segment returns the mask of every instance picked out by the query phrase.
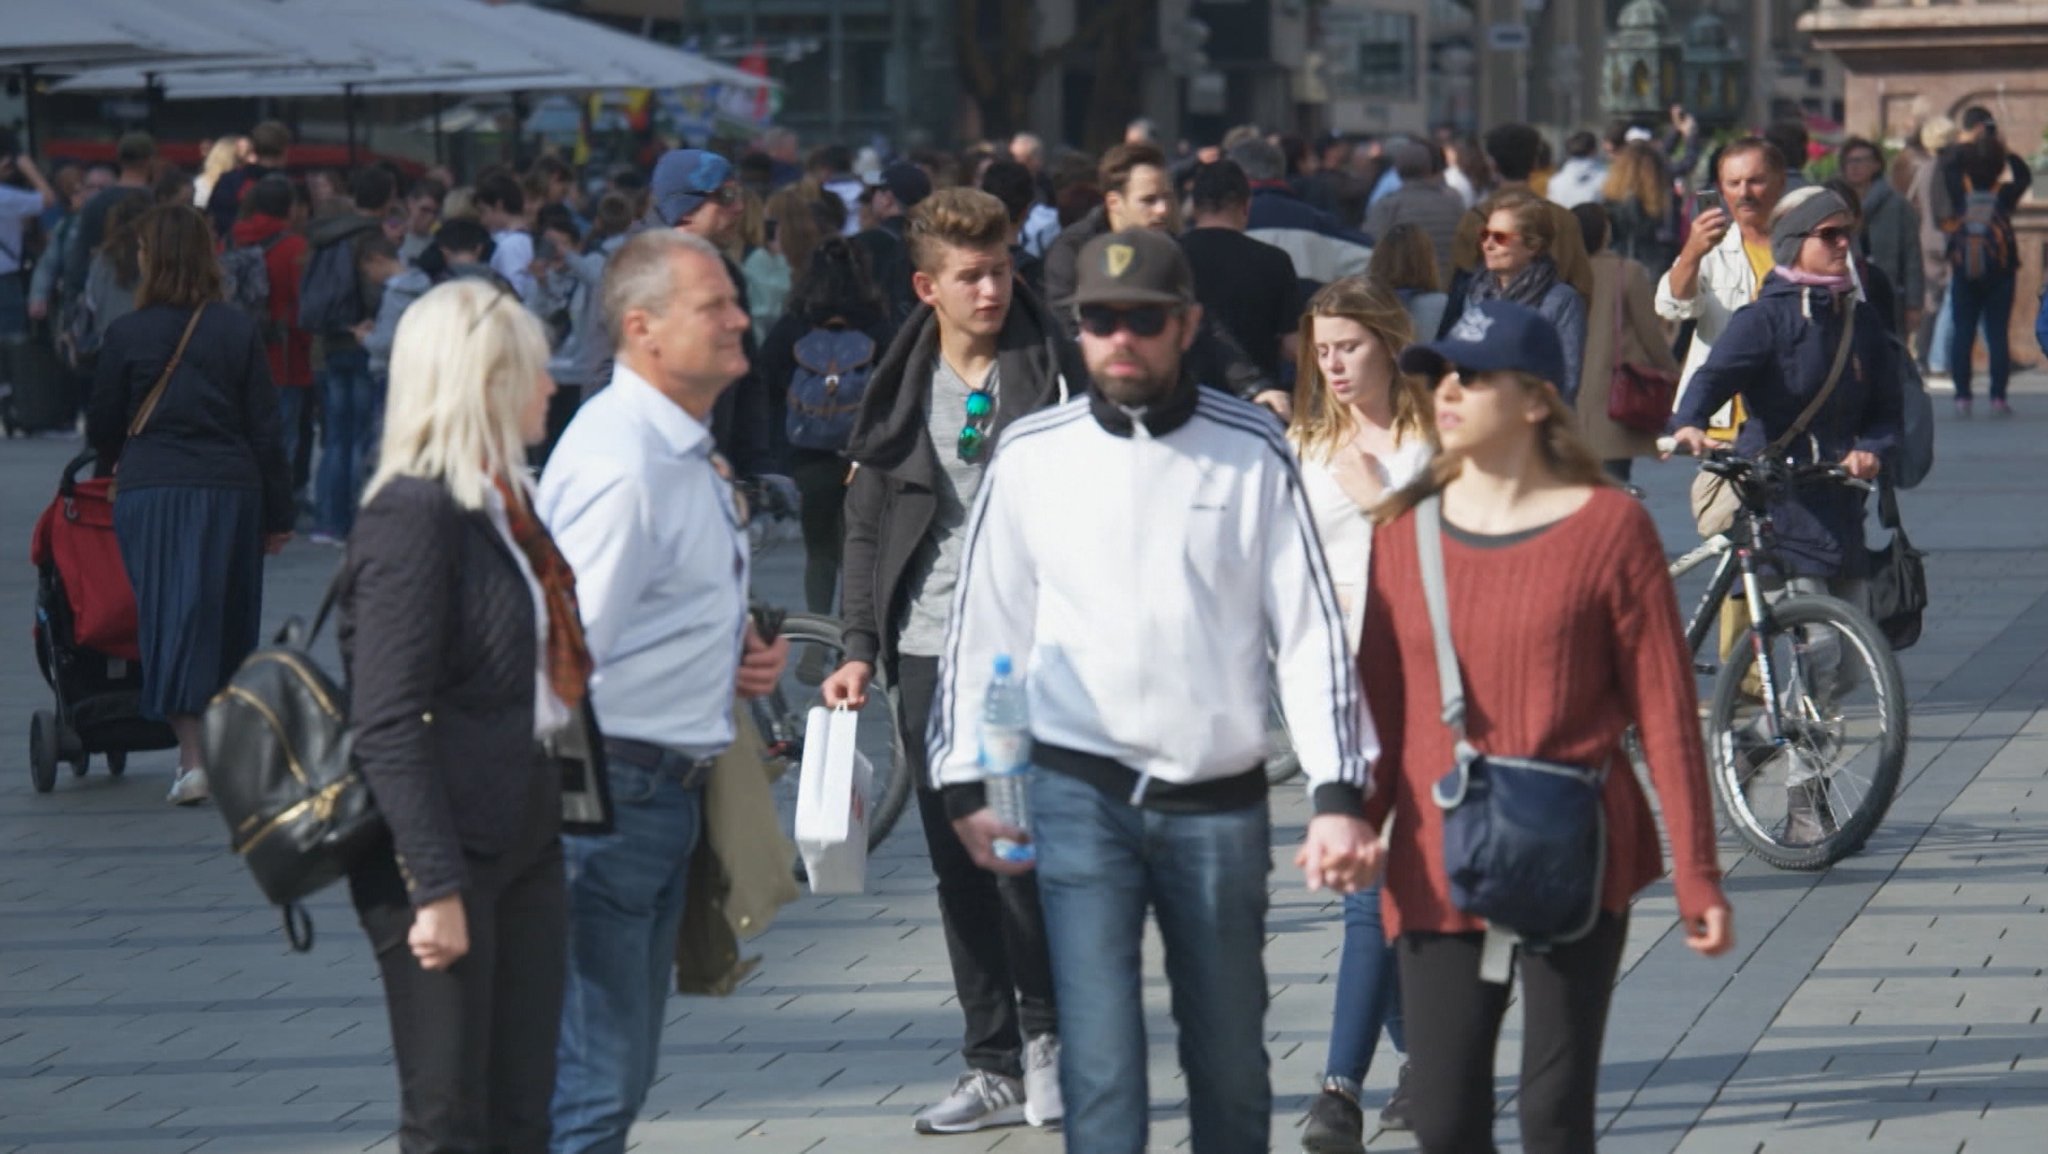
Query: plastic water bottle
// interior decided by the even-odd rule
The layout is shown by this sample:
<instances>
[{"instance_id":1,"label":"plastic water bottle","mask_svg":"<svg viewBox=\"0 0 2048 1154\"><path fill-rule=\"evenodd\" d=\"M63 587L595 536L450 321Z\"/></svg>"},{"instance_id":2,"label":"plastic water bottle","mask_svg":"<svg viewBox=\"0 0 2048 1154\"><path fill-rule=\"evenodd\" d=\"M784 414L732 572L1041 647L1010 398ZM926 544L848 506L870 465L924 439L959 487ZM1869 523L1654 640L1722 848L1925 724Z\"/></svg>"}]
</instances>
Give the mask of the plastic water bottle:
<instances>
[{"instance_id":1,"label":"plastic water bottle","mask_svg":"<svg viewBox=\"0 0 2048 1154\"><path fill-rule=\"evenodd\" d=\"M982 718L980 754L990 807L999 821L1028 832L1030 828L1026 791L1031 764L1031 743L1025 687L1007 654L995 657L994 676L988 686ZM1000 837L992 844L996 856L1010 862L1035 862L1035 845Z\"/></svg>"}]
</instances>

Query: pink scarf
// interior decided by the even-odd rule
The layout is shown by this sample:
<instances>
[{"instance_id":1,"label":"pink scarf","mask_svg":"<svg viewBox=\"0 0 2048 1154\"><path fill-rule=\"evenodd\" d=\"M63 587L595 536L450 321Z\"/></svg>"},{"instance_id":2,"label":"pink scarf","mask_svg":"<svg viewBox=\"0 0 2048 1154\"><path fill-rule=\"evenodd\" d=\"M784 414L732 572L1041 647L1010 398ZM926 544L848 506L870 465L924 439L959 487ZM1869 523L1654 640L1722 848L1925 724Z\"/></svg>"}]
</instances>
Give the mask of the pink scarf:
<instances>
[{"instance_id":1,"label":"pink scarf","mask_svg":"<svg viewBox=\"0 0 2048 1154\"><path fill-rule=\"evenodd\" d=\"M1791 283L1804 287L1822 288L1837 293L1849 291L1853 286L1852 279L1848 275L1832 276L1811 273L1795 268L1780 265L1774 268L1775 274Z\"/></svg>"}]
</instances>

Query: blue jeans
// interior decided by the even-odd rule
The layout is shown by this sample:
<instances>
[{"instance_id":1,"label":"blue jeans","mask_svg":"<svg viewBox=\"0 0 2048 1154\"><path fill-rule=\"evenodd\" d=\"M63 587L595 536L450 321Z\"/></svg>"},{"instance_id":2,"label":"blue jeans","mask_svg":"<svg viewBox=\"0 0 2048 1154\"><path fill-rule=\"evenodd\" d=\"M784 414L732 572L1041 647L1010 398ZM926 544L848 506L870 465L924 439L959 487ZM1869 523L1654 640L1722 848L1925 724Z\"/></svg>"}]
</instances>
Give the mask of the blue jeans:
<instances>
[{"instance_id":1,"label":"blue jeans","mask_svg":"<svg viewBox=\"0 0 2048 1154\"><path fill-rule=\"evenodd\" d=\"M301 450L300 437L302 415L308 392L307 388L279 387L276 391L284 452L288 466L295 472L299 454Z\"/></svg>"},{"instance_id":2,"label":"blue jeans","mask_svg":"<svg viewBox=\"0 0 2048 1154\"><path fill-rule=\"evenodd\" d=\"M602 837L563 837L569 893L569 970L563 1003L557 1077L552 1106L552 1154L619 1154L656 1074L665 1006L672 989L678 930L683 914L688 868L701 829L703 789L685 788L675 776L647 771L612 757L608 765L616 831Z\"/></svg>"},{"instance_id":3,"label":"blue jeans","mask_svg":"<svg viewBox=\"0 0 2048 1154\"><path fill-rule=\"evenodd\" d=\"M1066 1154L1143 1154L1148 1134L1147 1039L1143 1014L1141 944L1148 905L1158 919L1189 1106L1194 1154L1262 1154L1270 1145L1271 1087L1263 1031L1267 989L1262 957L1271 863L1268 805L1216 813L1166 814L1137 808L1077 779L1050 770L1032 773L1030 804L1041 899L1052 961L1062 1047L1061 1072Z\"/></svg>"},{"instance_id":4,"label":"blue jeans","mask_svg":"<svg viewBox=\"0 0 2048 1154\"><path fill-rule=\"evenodd\" d=\"M1397 1052L1406 1053L1398 969L1392 945L1386 940L1382 918L1380 885L1376 884L1370 889L1346 896L1344 904L1345 931L1337 978L1331 1042L1325 1074L1362 1083L1369 1070L1383 1024Z\"/></svg>"},{"instance_id":5,"label":"blue jeans","mask_svg":"<svg viewBox=\"0 0 2048 1154\"><path fill-rule=\"evenodd\" d=\"M1981 323L1988 355L1989 395L1994 400L2004 400L2010 375L2009 326L2015 298L2016 272L2008 272L1971 281L1956 275L1949 287L1949 305L1953 312L1953 331L1949 365L1957 399L1971 398L1972 350Z\"/></svg>"},{"instance_id":6,"label":"blue jeans","mask_svg":"<svg viewBox=\"0 0 2048 1154\"><path fill-rule=\"evenodd\" d=\"M352 527L356 503L368 476L368 466L373 452L372 436L381 401L365 350L355 348L331 352L326 359L326 372L322 385L322 416L321 453L315 485L315 532L344 538Z\"/></svg>"}]
</instances>

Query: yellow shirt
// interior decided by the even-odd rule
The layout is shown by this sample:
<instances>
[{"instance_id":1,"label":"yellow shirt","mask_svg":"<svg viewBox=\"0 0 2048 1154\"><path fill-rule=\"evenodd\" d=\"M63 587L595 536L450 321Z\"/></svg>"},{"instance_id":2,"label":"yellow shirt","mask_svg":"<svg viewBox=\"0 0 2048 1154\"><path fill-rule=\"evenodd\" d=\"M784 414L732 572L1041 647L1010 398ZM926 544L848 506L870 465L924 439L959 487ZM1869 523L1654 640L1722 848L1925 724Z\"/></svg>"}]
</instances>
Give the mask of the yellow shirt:
<instances>
[{"instance_id":1,"label":"yellow shirt","mask_svg":"<svg viewBox=\"0 0 2048 1154\"><path fill-rule=\"evenodd\" d=\"M1769 245L1757 245L1744 240L1743 250L1755 276L1752 300L1760 295L1767 277L1775 266L1775 261ZM1733 442L1746 419L1746 409L1739 395L1730 402L1728 410L1731 419L1726 426L1714 425L1707 430L1709 436L1722 441Z\"/></svg>"}]
</instances>

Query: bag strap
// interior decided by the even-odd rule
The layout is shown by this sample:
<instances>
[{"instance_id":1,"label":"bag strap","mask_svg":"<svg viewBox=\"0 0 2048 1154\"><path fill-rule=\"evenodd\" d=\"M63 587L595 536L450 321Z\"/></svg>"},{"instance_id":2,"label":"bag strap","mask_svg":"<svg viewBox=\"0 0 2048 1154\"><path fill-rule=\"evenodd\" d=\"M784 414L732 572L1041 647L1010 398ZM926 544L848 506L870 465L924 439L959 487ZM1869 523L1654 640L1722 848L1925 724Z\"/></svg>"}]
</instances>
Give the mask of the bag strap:
<instances>
[{"instance_id":1,"label":"bag strap","mask_svg":"<svg viewBox=\"0 0 2048 1154\"><path fill-rule=\"evenodd\" d=\"M1451 730L1463 755L1468 749L1465 726L1466 702L1449 620L1447 586L1442 547L1441 495L1432 494L1416 505L1416 533L1423 590L1434 638L1443 721Z\"/></svg>"},{"instance_id":2,"label":"bag strap","mask_svg":"<svg viewBox=\"0 0 2048 1154\"><path fill-rule=\"evenodd\" d=\"M140 434L148 424L187 348L206 306L202 305L193 311L173 352L157 380L128 426L127 437L132 439Z\"/></svg>"},{"instance_id":3,"label":"bag strap","mask_svg":"<svg viewBox=\"0 0 2048 1154\"><path fill-rule=\"evenodd\" d=\"M310 648L318 637L338 600L347 569L345 560L336 570L328 584L310 627L306 628L302 620L296 617L290 618L276 636L276 644L304 649Z\"/></svg>"},{"instance_id":4,"label":"bag strap","mask_svg":"<svg viewBox=\"0 0 2048 1154\"><path fill-rule=\"evenodd\" d=\"M1776 456L1802 435L1832 394L1847 365L1854 335L1854 308L1842 308L1842 299L1837 297L1837 308L1844 313L1842 334L1827 378L1822 387L1789 429L1766 448L1766 456Z\"/></svg>"}]
</instances>

